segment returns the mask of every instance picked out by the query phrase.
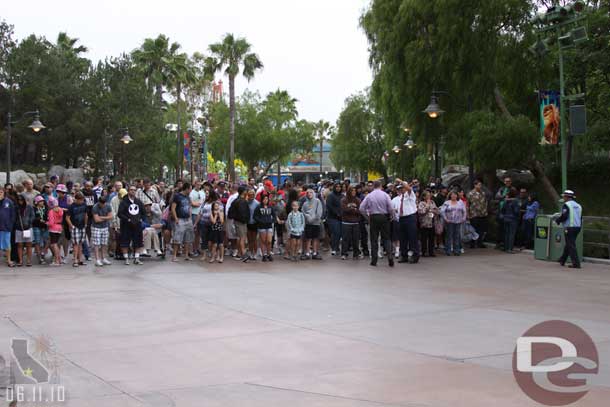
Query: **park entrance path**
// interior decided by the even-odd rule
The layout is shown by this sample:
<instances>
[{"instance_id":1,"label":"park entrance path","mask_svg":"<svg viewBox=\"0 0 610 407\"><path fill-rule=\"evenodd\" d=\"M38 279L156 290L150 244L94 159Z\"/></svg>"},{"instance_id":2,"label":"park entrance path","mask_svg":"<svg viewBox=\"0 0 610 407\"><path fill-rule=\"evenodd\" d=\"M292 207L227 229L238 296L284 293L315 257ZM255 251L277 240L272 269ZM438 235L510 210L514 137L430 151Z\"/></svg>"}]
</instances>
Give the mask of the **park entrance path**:
<instances>
[{"instance_id":1,"label":"park entrance path","mask_svg":"<svg viewBox=\"0 0 610 407\"><path fill-rule=\"evenodd\" d=\"M382 260L376 269L361 261L331 259L293 264L279 259L272 263L245 264L228 259L224 264L174 263L151 260L141 267L117 265L95 272L92 266L82 267L15 269L0 267L0 355L8 352L11 338L44 337L52 341L58 354L60 379L69 395L68 406L220 406L363 407L382 406L443 407L536 406L517 387L510 369L516 338L536 323L552 319L565 319L585 328L597 345L602 365L593 390L577 406L604 406L610 398L610 267L586 264L582 271L569 271L551 263L538 262L526 255L506 255L490 250L478 250L459 257L440 257L389 269Z\"/></svg>"}]
</instances>

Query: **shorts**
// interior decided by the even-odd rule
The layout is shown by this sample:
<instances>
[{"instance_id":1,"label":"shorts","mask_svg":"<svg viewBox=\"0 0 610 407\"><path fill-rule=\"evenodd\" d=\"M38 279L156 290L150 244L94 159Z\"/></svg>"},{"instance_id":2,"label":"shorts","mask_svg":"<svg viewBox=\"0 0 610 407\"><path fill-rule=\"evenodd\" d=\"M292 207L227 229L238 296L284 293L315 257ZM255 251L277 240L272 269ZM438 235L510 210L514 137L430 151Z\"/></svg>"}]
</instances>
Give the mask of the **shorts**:
<instances>
[{"instance_id":1,"label":"shorts","mask_svg":"<svg viewBox=\"0 0 610 407\"><path fill-rule=\"evenodd\" d=\"M290 238L293 239L299 240L303 237L300 235L290 234Z\"/></svg>"},{"instance_id":2,"label":"shorts","mask_svg":"<svg viewBox=\"0 0 610 407\"><path fill-rule=\"evenodd\" d=\"M30 232L30 237L26 239L23 235L23 231L19 230L15 230L15 243L32 243L33 241L33 230L29 228Z\"/></svg>"},{"instance_id":3,"label":"shorts","mask_svg":"<svg viewBox=\"0 0 610 407\"><path fill-rule=\"evenodd\" d=\"M305 224L305 238L308 239L319 239L320 237L320 225Z\"/></svg>"},{"instance_id":4,"label":"shorts","mask_svg":"<svg viewBox=\"0 0 610 407\"><path fill-rule=\"evenodd\" d=\"M11 232L1 231L0 232L0 250L5 250L3 251L10 250L11 248Z\"/></svg>"},{"instance_id":5,"label":"shorts","mask_svg":"<svg viewBox=\"0 0 610 407\"><path fill-rule=\"evenodd\" d=\"M128 225L121 225L119 240L121 248L129 248L132 244L134 249L138 249L143 247L143 230L139 227L132 227Z\"/></svg>"},{"instance_id":6,"label":"shorts","mask_svg":"<svg viewBox=\"0 0 610 407\"><path fill-rule=\"evenodd\" d=\"M231 240L237 239L237 235L235 229L235 224L233 219L227 219L225 223L226 231L228 239Z\"/></svg>"},{"instance_id":7,"label":"shorts","mask_svg":"<svg viewBox=\"0 0 610 407\"><path fill-rule=\"evenodd\" d=\"M260 228L257 230L259 234L266 233L274 234L273 233L273 228L266 228L260 229Z\"/></svg>"},{"instance_id":8,"label":"shorts","mask_svg":"<svg viewBox=\"0 0 610 407\"><path fill-rule=\"evenodd\" d=\"M108 245L109 237L109 230L106 226L106 228L100 228L92 227L91 230L91 244L94 246L104 246Z\"/></svg>"},{"instance_id":9,"label":"shorts","mask_svg":"<svg viewBox=\"0 0 610 407\"><path fill-rule=\"evenodd\" d=\"M46 244L46 243L49 239L49 233L48 229L33 228L33 237L34 235L33 241L34 243L42 246Z\"/></svg>"},{"instance_id":10,"label":"shorts","mask_svg":"<svg viewBox=\"0 0 610 407\"><path fill-rule=\"evenodd\" d=\"M226 232L222 231L214 230L210 229L208 232L208 241L212 244L222 245L224 242L224 233Z\"/></svg>"},{"instance_id":11,"label":"shorts","mask_svg":"<svg viewBox=\"0 0 610 407\"><path fill-rule=\"evenodd\" d=\"M234 221L235 235L236 235L238 239L246 238L247 236L247 226L245 223L237 222L239 221Z\"/></svg>"},{"instance_id":12,"label":"shorts","mask_svg":"<svg viewBox=\"0 0 610 407\"><path fill-rule=\"evenodd\" d=\"M179 218L177 223L175 223L172 239L172 244L188 244L193 242L194 238L194 231L193 224L191 219L183 219Z\"/></svg>"},{"instance_id":13,"label":"shorts","mask_svg":"<svg viewBox=\"0 0 610 407\"><path fill-rule=\"evenodd\" d=\"M50 232L49 234L50 236L50 240L51 244L58 244L59 241L61 236L61 233Z\"/></svg>"},{"instance_id":14,"label":"shorts","mask_svg":"<svg viewBox=\"0 0 610 407\"><path fill-rule=\"evenodd\" d=\"M73 227L71 231L71 240L73 245L75 245L82 244L85 240L86 235L85 230L85 228L80 229L75 227Z\"/></svg>"},{"instance_id":15,"label":"shorts","mask_svg":"<svg viewBox=\"0 0 610 407\"><path fill-rule=\"evenodd\" d=\"M256 232L258 229L257 225L255 223L253 224L247 224L247 230L250 231Z\"/></svg>"}]
</instances>

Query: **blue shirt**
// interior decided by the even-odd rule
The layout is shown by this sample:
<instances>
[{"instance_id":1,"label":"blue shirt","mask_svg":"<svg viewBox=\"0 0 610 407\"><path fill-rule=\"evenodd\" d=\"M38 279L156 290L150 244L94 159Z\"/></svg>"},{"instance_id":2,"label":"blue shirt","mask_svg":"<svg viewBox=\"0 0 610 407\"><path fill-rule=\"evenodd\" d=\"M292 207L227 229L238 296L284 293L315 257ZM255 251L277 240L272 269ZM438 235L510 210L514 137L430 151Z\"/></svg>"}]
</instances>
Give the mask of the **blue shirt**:
<instances>
[{"instance_id":1,"label":"blue shirt","mask_svg":"<svg viewBox=\"0 0 610 407\"><path fill-rule=\"evenodd\" d=\"M539 206L540 206L538 201L534 201L532 202L527 204L526 209L524 216L524 219L527 220L535 219L539 210Z\"/></svg>"}]
</instances>

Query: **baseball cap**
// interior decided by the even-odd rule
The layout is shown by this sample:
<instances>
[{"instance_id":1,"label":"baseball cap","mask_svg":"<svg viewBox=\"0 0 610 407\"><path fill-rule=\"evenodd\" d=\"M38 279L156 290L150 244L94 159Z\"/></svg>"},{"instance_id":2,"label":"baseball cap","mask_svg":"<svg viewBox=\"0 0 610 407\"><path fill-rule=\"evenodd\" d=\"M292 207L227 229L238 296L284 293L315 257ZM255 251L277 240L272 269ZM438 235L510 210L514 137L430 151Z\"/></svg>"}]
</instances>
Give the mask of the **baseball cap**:
<instances>
[{"instance_id":1,"label":"baseball cap","mask_svg":"<svg viewBox=\"0 0 610 407\"><path fill-rule=\"evenodd\" d=\"M562 195L564 196L573 197L571 198L575 197L575 195L574 191L570 190L565 190Z\"/></svg>"}]
</instances>

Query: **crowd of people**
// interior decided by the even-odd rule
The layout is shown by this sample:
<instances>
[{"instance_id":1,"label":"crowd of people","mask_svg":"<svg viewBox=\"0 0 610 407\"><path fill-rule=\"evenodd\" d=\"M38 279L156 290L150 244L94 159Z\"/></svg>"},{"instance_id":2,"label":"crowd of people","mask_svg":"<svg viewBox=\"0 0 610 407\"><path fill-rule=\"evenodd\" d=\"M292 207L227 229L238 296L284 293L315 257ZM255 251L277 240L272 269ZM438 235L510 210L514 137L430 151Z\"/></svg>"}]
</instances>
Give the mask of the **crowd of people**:
<instances>
[{"instance_id":1,"label":"crowd of people","mask_svg":"<svg viewBox=\"0 0 610 407\"><path fill-rule=\"evenodd\" d=\"M399 263L418 263L421 257L435 257L438 252L456 256L464 254L464 245L484 249L490 216L494 213L497 223L497 247L513 254L516 248L532 246L535 219L540 207L535 195L523 188L516 190L508 177L494 196L487 192L481 181L475 181L473 190L465 191L458 186L448 187L433 179L421 186L418 179L399 180L383 185L380 181L353 183L348 179L341 181L324 181L311 185L287 181L278 189L267 179L230 184L224 181L190 183L180 180L172 185L140 178L131 182L106 182L101 178L81 183L61 183L55 175L45 185L36 185L30 180L0 188L0 246L9 267L40 265L57 266L71 262L75 268L93 261L98 268L119 261L140 266L144 257L168 258L172 261L190 261L197 258L210 263L223 263L227 257L246 262L258 261L271 262L277 256L289 261L322 260L322 251L344 259L368 259L374 267L381 258L387 258L389 266Z\"/></svg>"}]
</instances>

